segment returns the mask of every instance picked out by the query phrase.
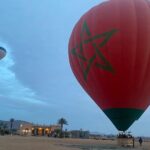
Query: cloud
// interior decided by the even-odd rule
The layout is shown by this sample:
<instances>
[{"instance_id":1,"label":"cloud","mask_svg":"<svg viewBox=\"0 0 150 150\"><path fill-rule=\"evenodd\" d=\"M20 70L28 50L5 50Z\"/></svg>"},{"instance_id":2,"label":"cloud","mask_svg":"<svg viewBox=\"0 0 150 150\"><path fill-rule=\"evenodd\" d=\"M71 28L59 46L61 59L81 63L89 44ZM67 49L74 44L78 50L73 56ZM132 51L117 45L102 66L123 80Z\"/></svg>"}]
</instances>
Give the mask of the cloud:
<instances>
[{"instance_id":1,"label":"cloud","mask_svg":"<svg viewBox=\"0 0 150 150\"><path fill-rule=\"evenodd\" d=\"M37 95L35 91L27 87L21 83L22 82L17 79L15 72L13 72L11 68L15 65L15 62L12 55L11 50L7 43L0 42L0 46L4 47L6 49L7 53L5 57L0 62L0 96L3 97L4 97L10 100L15 100L22 101L38 105L47 105L45 101L40 99Z\"/></svg>"}]
</instances>

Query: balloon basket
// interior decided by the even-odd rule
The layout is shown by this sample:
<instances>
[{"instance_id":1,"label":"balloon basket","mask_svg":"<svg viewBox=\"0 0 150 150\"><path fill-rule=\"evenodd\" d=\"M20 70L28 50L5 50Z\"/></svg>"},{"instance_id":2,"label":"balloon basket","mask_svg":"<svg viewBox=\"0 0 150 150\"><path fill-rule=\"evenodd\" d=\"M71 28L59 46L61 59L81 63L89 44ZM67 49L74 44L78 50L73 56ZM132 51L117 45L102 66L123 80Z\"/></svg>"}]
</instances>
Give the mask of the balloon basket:
<instances>
[{"instance_id":1,"label":"balloon basket","mask_svg":"<svg viewBox=\"0 0 150 150\"><path fill-rule=\"evenodd\" d=\"M127 134L124 133L120 134L117 136L117 142L118 146L125 147L134 147L134 138L131 134Z\"/></svg>"}]
</instances>

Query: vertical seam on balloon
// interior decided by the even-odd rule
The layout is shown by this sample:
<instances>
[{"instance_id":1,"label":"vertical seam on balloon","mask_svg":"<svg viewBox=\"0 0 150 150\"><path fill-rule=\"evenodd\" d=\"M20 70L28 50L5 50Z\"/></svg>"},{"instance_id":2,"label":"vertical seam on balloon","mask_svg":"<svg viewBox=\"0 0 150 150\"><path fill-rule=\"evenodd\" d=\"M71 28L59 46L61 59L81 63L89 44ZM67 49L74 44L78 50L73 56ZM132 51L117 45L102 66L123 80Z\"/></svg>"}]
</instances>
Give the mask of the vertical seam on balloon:
<instances>
[{"instance_id":1,"label":"vertical seam on balloon","mask_svg":"<svg viewBox=\"0 0 150 150\"><path fill-rule=\"evenodd\" d=\"M81 57L76 57L78 63L80 67L80 69L82 73L82 75L84 74L83 70L82 66L83 68L83 65L79 59L84 58L84 59L81 60L85 61L86 59L83 54L83 58L82 55L81 56ZM80 51L80 53L83 48L81 44L80 44L76 46L76 48L80 47L81 48ZM82 77L80 73L78 73L81 79L83 77L83 76ZM81 30L83 25L81 22ZM84 53L84 51L81 52ZM82 18L81 17L81 19L82 19ZM81 80L81 81L82 81L83 80ZM84 82L84 84L85 84L85 83Z\"/></svg>"},{"instance_id":2,"label":"vertical seam on balloon","mask_svg":"<svg viewBox=\"0 0 150 150\"><path fill-rule=\"evenodd\" d=\"M146 3L146 5L148 5L148 2L147 1L142 1ZM146 63L146 69L148 67L148 63ZM148 60L149 60L150 52L149 51ZM150 19L149 19L149 22L150 22ZM146 6L149 7L149 6ZM146 42L149 43L149 42ZM146 73L143 73L146 74ZM147 29L148 30L148 28ZM149 62L147 61L147 62ZM145 76L145 75L144 76ZM145 77L144 78L145 78Z\"/></svg>"},{"instance_id":3,"label":"vertical seam on balloon","mask_svg":"<svg viewBox=\"0 0 150 150\"><path fill-rule=\"evenodd\" d=\"M94 91L92 86L95 85L97 85L97 81L95 80L95 76L94 76L92 71L90 72L92 76L91 77L93 83L91 87L90 85L90 89L95 93L95 91ZM93 58L89 60L91 61L88 63L91 63L87 66L87 70L85 70L89 72L91 70L89 70L91 65L92 65L93 62L95 57L97 57L95 55L91 57ZM91 10L90 12L89 10L89 15L91 15L93 16L90 18L94 18L93 14L94 15ZM87 57L86 52L83 52L86 58L86 55ZM91 34L92 34L90 31L89 36L93 37L92 36ZM87 23L87 21L88 20L85 20L83 21ZM95 102L98 104L96 99L95 98ZM91 20L91 23L93 23L93 20ZM87 77L88 79L88 75L87 73ZM92 98L94 98L93 96ZM98 9L98 6L97 7ZM94 9L93 8L93 10L94 10ZM89 24L87 24L87 25L88 25ZM97 94L96 93L96 95L97 95Z\"/></svg>"},{"instance_id":4,"label":"vertical seam on balloon","mask_svg":"<svg viewBox=\"0 0 150 150\"><path fill-rule=\"evenodd\" d=\"M150 60L150 50L148 50L148 56L147 56L147 61L146 61L147 63L146 63L146 67L145 67L146 69L145 68L144 77L143 77L143 83L142 86L144 88L144 86L143 86L146 81L145 81L145 78L146 78L147 74L148 71L147 70L148 70L149 59ZM147 6L147 12L149 10L149 14L150 14L150 5L148 1L144 1L146 3L146 6ZM148 34L147 36L149 35L150 38L150 35L148 33L150 33L150 27L148 25L147 30L149 30L149 32L146 33ZM147 49L150 49L150 45L149 42L147 41L147 43L149 45ZM149 25L150 25L150 19L148 18L149 19ZM149 28L148 27L149 27ZM148 99L148 98L147 98Z\"/></svg>"},{"instance_id":5,"label":"vertical seam on balloon","mask_svg":"<svg viewBox=\"0 0 150 150\"><path fill-rule=\"evenodd\" d=\"M80 73L78 71L76 72L79 79L80 77L81 80L79 80L79 83L82 85L80 81L82 81L82 78ZM70 59L70 62L73 62L69 64L72 64L74 66L76 65L74 65L75 61L72 59ZM75 41L75 37L77 36L74 35L76 32L74 32L75 33L71 36L73 36L73 42L74 40ZM80 63L78 57L76 59L79 66L80 66ZM71 57L72 54L71 50L72 50L71 48L69 51L70 55L71 58L72 56ZM84 86L86 86L88 90L88 88L86 84L84 81ZM77 78L75 74L75 72L74 74L76 78ZM75 31L76 28L76 26L74 30ZM82 71L80 67L79 70L81 70ZM72 67L74 68L76 67ZM74 70L72 71L74 72ZM74 43L75 43L75 42L74 42Z\"/></svg>"},{"instance_id":6,"label":"vertical seam on balloon","mask_svg":"<svg viewBox=\"0 0 150 150\"><path fill-rule=\"evenodd\" d=\"M137 53L136 48L137 50L138 37L137 39L138 35L138 33L137 20L134 24L136 29L135 30L136 35L135 36L136 39L135 42L134 55L132 55L132 63L134 64L131 64L132 68L130 80L130 84L129 82L130 86L130 87L134 87L135 82L134 84L135 76L134 78L135 72L135 67L136 61L137 57L136 59ZM135 17L134 17L136 21L137 19L137 15L135 5L135 1L130 1L132 6L133 6L134 10L133 8L133 13ZM131 102L132 101L131 97L134 97L134 94L131 94L130 97ZM133 51L133 48L132 49Z\"/></svg>"},{"instance_id":7,"label":"vertical seam on balloon","mask_svg":"<svg viewBox=\"0 0 150 150\"><path fill-rule=\"evenodd\" d=\"M147 49L143 50L145 54L143 55L147 56L144 58L144 61L142 71L140 77L140 82L139 87L143 89L145 87L143 87L145 75L146 75L146 70L148 63L147 65L147 60L149 56L148 54L148 56L146 55L147 53ZM148 7L146 2L144 1L141 2L144 3L145 3L145 9L146 9L146 5ZM145 29L148 30L148 27ZM145 43L148 44L148 41ZM144 7L144 4L143 5ZM147 34L147 36L148 36L148 35ZM146 60L145 61L145 59L146 59ZM146 11L146 10L145 10L145 11Z\"/></svg>"},{"instance_id":8,"label":"vertical seam on balloon","mask_svg":"<svg viewBox=\"0 0 150 150\"><path fill-rule=\"evenodd\" d=\"M142 71L139 77L140 81L139 79L138 83L139 81L138 86L138 90L136 90L136 94L137 93L141 92L139 90L142 88L144 91L143 87L144 81L146 75L146 71L145 73L146 69L142 69L145 68L147 68L148 62L146 63L145 59L144 61L144 62L143 66L144 64L143 68L141 68L141 72ZM135 10L137 23L137 44L136 44L138 48L139 46L138 47L139 41L138 43L139 39L138 36L139 38L139 32L138 31L139 27L138 26L140 25L138 24L142 22L139 22L139 17L138 19L136 5L137 3L134 1ZM145 2L146 5L145 6L147 5L145 1L141 1L143 2L141 3ZM135 61L136 63L137 61L137 56ZM146 57L148 60L149 55ZM140 98L138 102L137 100L137 103L140 102ZM136 57L137 55L137 50L136 52ZM135 72L134 75L136 75ZM147 48L146 51L147 53ZM148 31L148 28L147 29ZM134 82L134 79L133 80Z\"/></svg>"},{"instance_id":9,"label":"vertical seam on balloon","mask_svg":"<svg viewBox=\"0 0 150 150\"><path fill-rule=\"evenodd\" d=\"M136 32L137 36L136 37L136 41L135 46L136 44L135 53L133 56L134 56L134 63L133 68L134 69L133 72L134 77L133 75L133 80L130 81L133 81L132 83L134 88L136 84L136 82L133 82L135 81L135 75L136 69L135 71L136 67L137 55L137 46L138 48L137 44L139 43L138 40L139 33L138 32L138 20L136 8L135 4L136 6L135 1L133 1L134 10L135 14L136 24L135 23L136 27ZM135 91L136 93L136 89L134 89Z\"/></svg>"},{"instance_id":10,"label":"vertical seam on balloon","mask_svg":"<svg viewBox=\"0 0 150 150\"><path fill-rule=\"evenodd\" d=\"M83 68L83 75L84 81L87 81L89 70L90 72L90 68L92 64L92 63L94 60L94 56L91 56L93 57L89 59L91 60L87 60L87 64L88 62L86 69ZM82 36L84 34L83 30L86 30L87 35L90 36L91 36L91 34L88 27L87 22L84 20L83 19L81 30L81 39L82 45L85 44L85 41ZM86 59L87 57L86 53L87 54L88 53L84 52L84 50L82 51L83 55L83 57L84 55Z\"/></svg>"},{"instance_id":11,"label":"vertical seam on balloon","mask_svg":"<svg viewBox=\"0 0 150 150\"><path fill-rule=\"evenodd\" d=\"M96 82L100 80L97 80L97 75L93 75L98 73L97 72L96 70L96 73L94 69L94 74L92 71L91 73L94 84L94 86L95 84L97 88L99 83L100 82ZM102 93L103 89L102 88L98 89L99 91L97 94L95 90L93 92L97 95L100 95L98 94ZM91 13L92 17L93 15L91 22L95 23L94 20L95 22L95 17L94 12L93 14L91 10L92 15ZM101 107L98 101L97 100L96 98L95 100L96 104L101 108ZM93 46L93 42L92 40L92 44ZM98 5L97 8L98 10ZM93 34L92 36L94 36ZM100 6L100 5L99 4L99 6ZM96 17L97 17L97 16L96 15ZM101 25L102 25L102 24L101 23ZM92 34L92 33L91 32L91 34ZM98 96L96 96L96 97L97 97Z\"/></svg>"},{"instance_id":12,"label":"vertical seam on balloon","mask_svg":"<svg viewBox=\"0 0 150 150\"><path fill-rule=\"evenodd\" d=\"M121 18L122 20L120 13L121 15L121 10L119 6L118 6L120 3L119 2L121 1L118 1L118 4L117 6L119 13L118 12L119 16L119 25L120 29L122 29L121 26ZM121 48L120 53L121 51L120 55L121 59L120 58L121 62L121 66L122 66L122 48L123 50L122 44L123 46L122 41L123 38L122 37L122 32L120 32L119 36L120 34L120 37L121 41L120 39L121 43ZM119 89L123 89L122 88L122 85L119 84ZM122 76L122 72L123 72L121 67L121 76ZM123 79L121 78L119 78L119 81ZM118 103L118 99L116 102ZM122 84L122 83L121 82L121 84ZM122 91L123 90L121 90L121 91Z\"/></svg>"},{"instance_id":13,"label":"vertical seam on balloon","mask_svg":"<svg viewBox=\"0 0 150 150\"><path fill-rule=\"evenodd\" d=\"M147 63L147 60L144 60L146 61L145 63L145 67L144 65L145 69L144 70L142 82L143 82L141 85L143 86L144 83L144 79L146 74L146 69L148 65ZM147 6L148 8L146 1L144 1L142 2L146 4L145 7L146 7ZM149 54L148 57L146 54L147 58L146 56L147 59L149 58ZM148 27L146 28L147 30L148 32ZM145 44L148 44L148 40L147 43ZM145 8L145 9L146 9L147 8ZM146 33L147 33L147 32L146 31ZM148 36L148 35L147 34L147 36ZM147 53L147 50L146 51Z\"/></svg>"}]
</instances>

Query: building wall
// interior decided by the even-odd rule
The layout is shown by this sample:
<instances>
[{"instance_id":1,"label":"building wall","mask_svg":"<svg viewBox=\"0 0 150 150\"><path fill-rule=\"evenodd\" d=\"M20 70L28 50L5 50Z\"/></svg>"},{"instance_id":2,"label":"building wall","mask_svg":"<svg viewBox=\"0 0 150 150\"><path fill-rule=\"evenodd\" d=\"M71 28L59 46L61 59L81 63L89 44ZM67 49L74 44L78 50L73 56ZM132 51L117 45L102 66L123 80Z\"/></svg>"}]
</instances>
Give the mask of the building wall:
<instances>
[{"instance_id":1,"label":"building wall","mask_svg":"<svg viewBox=\"0 0 150 150\"><path fill-rule=\"evenodd\" d=\"M89 137L89 131L75 130L69 132L69 137L72 138L83 138L88 139Z\"/></svg>"},{"instance_id":2,"label":"building wall","mask_svg":"<svg viewBox=\"0 0 150 150\"><path fill-rule=\"evenodd\" d=\"M19 130L20 135L23 135L28 136L26 135L32 136L30 135L37 136L48 136L57 129L60 129L60 126L58 125L52 125L48 126L42 125L37 125L27 124L23 124L21 125L20 126L20 132Z\"/></svg>"},{"instance_id":3,"label":"building wall","mask_svg":"<svg viewBox=\"0 0 150 150\"><path fill-rule=\"evenodd\" d=\"M32 126L34 125L30 124L21 124L20 126L20 130L19 131L20 135L26 135L27 137L27 135L31 136L32 134Z\"/></svg>"}]
</instances>

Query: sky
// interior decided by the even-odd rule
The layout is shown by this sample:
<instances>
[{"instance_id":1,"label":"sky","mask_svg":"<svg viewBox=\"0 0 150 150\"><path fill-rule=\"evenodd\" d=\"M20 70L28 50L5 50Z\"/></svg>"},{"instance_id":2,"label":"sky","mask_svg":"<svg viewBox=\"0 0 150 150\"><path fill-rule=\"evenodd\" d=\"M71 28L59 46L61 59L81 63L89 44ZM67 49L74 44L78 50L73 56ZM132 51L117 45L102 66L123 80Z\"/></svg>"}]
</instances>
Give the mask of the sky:
<instances>
[{"instance_id":1,"label":"sky","mask_svg":"<svg viewBox=\"0 0 150 150\"><path fill-rule=\"evenodd\" d=\"M79 130L81 129L104 134L118 134L117 130L101 110L86 93L79 84L72 72L69 64L68 55L68 44L70 35L74 26L83 14L89 10L92 7L102 2L102 0L34 0L0 0L0 46L4 47L7 51L6 57L0 61L0 120L8 120L13 117L16 120L23 120L35 123L44 124L56 124L59 118L63 117L68 121L68 125L64 127L69 130ZM150 116L150 109L147 109L140 119L133 124L129 129L134 135L140 135L149 136Z\"/></svg>"}]
</instances>

